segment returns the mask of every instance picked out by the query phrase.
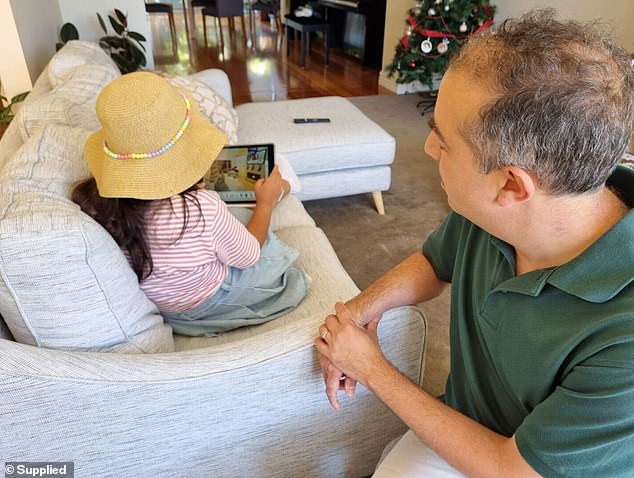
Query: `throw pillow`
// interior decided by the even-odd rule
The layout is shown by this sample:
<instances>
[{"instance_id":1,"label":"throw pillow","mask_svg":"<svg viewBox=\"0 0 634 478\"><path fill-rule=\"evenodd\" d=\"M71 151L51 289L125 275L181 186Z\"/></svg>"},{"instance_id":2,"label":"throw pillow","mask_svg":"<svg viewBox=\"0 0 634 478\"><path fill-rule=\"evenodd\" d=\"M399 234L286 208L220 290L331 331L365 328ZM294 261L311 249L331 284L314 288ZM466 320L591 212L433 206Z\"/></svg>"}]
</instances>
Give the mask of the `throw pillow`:
<instances>
[{"instance_id":1,"label":"throw pillow","mask_svg":"<svg viewBox=\"0 0 634 478\"><path fill-rule=\"evenodd\" d=\"M25 140L47 124L55 123L81 127L90 130L96 130L101 128L96 116L95 108L97 97L102 88L117 77L109 67L97 65L82 65L67 73L64 81L59 83L54 89L47 93L31 100L27 99L13 121L17 121L21 137Z\"/></svg>"},{"instance_id":2,"label":"throw pillow","mask_svg":"<svg viewBox=\"0 0 634 478\"><path fill-rule=\"evenodd\" d=\"M17 342L37 346L67 350L130 353L172 352L174 348L171 328L164 323L155 306L141 291L136 277L116 243L106 231L69 200L44 192L18 192L0 194L0 306L0 312Z\"/></svg>"},{"instance_id":3,"label":"throw pillow","mask_svg":"<svg viewBox=\"0 0 634 478\"><path fill-rule=\"evenodd\" d=\"M98 44L79 40L74 40L66 43L53 57L49 62L47 69L48 78L52 88L54 88L65 81L67 78L77 67L85 65L92 65L101 66L109 69L113 75L120 76L120 71L114 62L110 57Z\"/></svg>"},{"instance_id":4,"label":"throw pillow","mask_svg":"<svg viewBox=\"0 0 634 478\"><path fill-rule=\"evenodd\" d=\"M238 144L238 115L235 109L230 106L225 99L211 88L198 80L181 76L175 76L162 73L158 73L164 77L173 85L189 92L199 105L201 113L207 117L209 121L224 133L228 139L228 144Z\"/></svg>"},{"instance_id":5,"label":"throw pillow","mask_svg":"<svg viewBox=\"0 0 634 478\"><path fill-rule=\"evenodd\" d=\"M44 191L63 198L69 198L75 183L79 180L91 176L84 155L84 145L90 131L80 128L57 124L49 124L40 129L37 134L27 139L21 146L9 159L0 172L0 189L7 191Z\"/></svg>"},{"instance_id":6,"label":"throw pillow","mask_svg":"<svg viewBox=\"0 0 634 478\"><path fill-rule=\"evenodd\" d=\"M40 129L7 161L0 175L0 312L16 341L27 344L71 350L107 351L133 353L170 351L174 348L171 328L165 325L155 306L140 289L136 276L116 243L104 229L80 210L68 197L75 181L89 175L84 155L84 144L89 131L64 125L50 124Z\"/></svg>"}]
</instances>

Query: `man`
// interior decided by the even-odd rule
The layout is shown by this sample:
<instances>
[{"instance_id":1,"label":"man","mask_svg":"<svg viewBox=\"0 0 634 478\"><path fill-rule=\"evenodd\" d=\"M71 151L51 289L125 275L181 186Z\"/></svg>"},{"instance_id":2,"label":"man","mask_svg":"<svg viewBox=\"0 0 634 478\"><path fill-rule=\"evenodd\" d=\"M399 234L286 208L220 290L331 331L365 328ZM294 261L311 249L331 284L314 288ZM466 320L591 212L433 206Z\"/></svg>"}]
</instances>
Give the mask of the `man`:
<instances>
[{"instance_id":1,"label":"man","mask_svg":"<svg viewBox=\"0 0 634 478\"><path fill-rule=\"evenodd\" d=\"M475 476L496 477L571 476L598 477L631 476L634 471L634 213L634 173L617 165L630 140L634 118L634 74L629 56L590 25L555 21L552 10L531 13L470 39L452 62L440 87L425 151L436 161L452 213L424 244L421 252L414 253L345 305L336 303L335 314L327 317L316 340L329 401L338 409L337 389L343 388L351 396L356 380L368 387L410 427L409 431L380 465L375 476ZM376 338L377 323L383 312L395 306L418 303L436 296L451 282L451 364L443 401L432 397L397 371L383 356Z\"/></svg>"}]
</instances>

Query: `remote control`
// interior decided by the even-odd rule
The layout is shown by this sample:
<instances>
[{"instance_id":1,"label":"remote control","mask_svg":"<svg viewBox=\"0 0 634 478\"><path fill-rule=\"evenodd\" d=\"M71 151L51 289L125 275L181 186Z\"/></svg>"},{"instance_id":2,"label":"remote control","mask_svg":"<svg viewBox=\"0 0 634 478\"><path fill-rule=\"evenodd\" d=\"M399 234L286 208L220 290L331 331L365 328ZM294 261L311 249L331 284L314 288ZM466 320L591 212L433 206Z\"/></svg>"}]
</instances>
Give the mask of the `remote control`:
<instances>
[{"instance_id":1,"label":"remote control","mask_svg":"<svg viewBox=\"0 0 634 478\"><path fill-rule=\"evenodd\" d=\"M292 121L297 124L318 123L329 123L331 119L327 118L296 118Z\"/></svg>"}]
</instances>

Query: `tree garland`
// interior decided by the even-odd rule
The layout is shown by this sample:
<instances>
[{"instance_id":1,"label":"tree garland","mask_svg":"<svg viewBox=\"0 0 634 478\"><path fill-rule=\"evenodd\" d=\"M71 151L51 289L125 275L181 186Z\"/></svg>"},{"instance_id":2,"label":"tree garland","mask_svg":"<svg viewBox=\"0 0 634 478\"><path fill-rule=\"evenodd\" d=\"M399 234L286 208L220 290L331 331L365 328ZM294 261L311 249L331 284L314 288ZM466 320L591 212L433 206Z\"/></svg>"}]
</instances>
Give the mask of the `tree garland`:
<instances>
[{"instance_id":1,"label":"tree garland","mask_svg":"<svg viewBox=\"0 0 634 478\"><path fill-rule=\"evenodd\" d=\"M450 55L458 50L469 37L479 33L490 26L493 22L495 7L489 4L489 0L420 0L415 7L409 10L409 16L406 21L406 31L396 47L396 52L391 64L386 67L389 77L396 77L397 83L408 83L418 81L432 89L434 79L442 75L446 68Z\"/></svg>"}]
</instances>

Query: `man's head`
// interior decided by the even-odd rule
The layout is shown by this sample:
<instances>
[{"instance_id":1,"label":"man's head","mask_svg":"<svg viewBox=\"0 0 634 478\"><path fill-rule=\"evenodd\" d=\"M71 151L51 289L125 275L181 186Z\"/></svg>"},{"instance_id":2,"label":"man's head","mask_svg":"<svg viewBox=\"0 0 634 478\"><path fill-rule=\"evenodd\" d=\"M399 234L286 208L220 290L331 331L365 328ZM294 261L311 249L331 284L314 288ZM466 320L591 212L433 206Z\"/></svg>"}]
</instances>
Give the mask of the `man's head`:
<instances>
[{"instance_id":1,"label":"man's head","mask_svg":"<svg viewBox=\"0 0 634 478\"><path fill-rule=\"evenodd\" d=\"M485 174L506 166L518 166L532 173L543 190L551 194L565 194L595 191L603 185L628 146L634 122L634 73L629 55L614 43L594 25L556 20L552 9L530 13L517 19L507 21L470 39L451 62L449 71L471 80L474 90L486 91L485 99L477 112L461 125L460 132L473 151L480 171Z\"/></svg>"}]
</instances>

